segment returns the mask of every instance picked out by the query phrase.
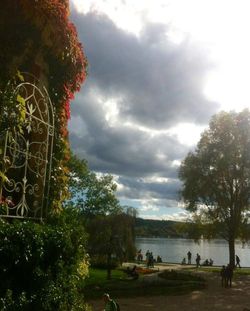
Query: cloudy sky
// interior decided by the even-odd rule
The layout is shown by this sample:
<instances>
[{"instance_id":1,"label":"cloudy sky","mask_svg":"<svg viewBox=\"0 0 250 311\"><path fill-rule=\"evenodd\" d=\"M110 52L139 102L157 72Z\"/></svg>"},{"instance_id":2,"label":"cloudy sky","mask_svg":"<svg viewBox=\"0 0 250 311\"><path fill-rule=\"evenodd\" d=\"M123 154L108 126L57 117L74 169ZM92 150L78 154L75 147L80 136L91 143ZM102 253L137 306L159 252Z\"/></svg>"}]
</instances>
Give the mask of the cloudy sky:
<instances>
[{"instance_id":1,"label":"cloudy sky","mask_svg":"<svg viewBox=\"0 0 250 311\"><path fill-rule=\"evenodd\" d=\"M76 26L89 63L87 80L71 105L71 119L69 123L71 147L77 155L87 160L91 169L99 173L111 173L118 185L117 195L123 205L129 205L137 208L141 217L155 219L183 219L185 213L179 201L178 192L181 185L178 179L178 166L190 150L194 149L202 131L206 128L212 115L222 110L240 110L245 107L250 107L250 95L248 88L250 69L249 9L250 5L248 0L116 0L71 0L71 19Z\"/></svg>"}]
</instances>

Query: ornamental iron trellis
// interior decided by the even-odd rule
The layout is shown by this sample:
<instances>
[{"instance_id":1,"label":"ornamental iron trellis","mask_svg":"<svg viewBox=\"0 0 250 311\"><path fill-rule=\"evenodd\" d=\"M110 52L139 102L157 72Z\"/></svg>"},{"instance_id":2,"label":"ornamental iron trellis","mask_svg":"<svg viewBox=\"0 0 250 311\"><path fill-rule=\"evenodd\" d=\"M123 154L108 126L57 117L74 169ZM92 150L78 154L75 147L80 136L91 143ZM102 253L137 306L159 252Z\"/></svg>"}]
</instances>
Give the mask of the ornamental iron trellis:
<instances>
[{"instance_id":1,"label":"ornamental iron trellis","mask_svg":"<svg viewBox=\"0 0 250 311\"><path fill-rule=\"evenodd\" d=\"M3 162L7 168L5 174L8 179L2 186L0 190L0 197L5 204L1 204L0 217L22 218L43 219L47 213L49 191L52 159L52 155L54 134L54 113L52 104L50 98L46 89L39 80L32 75L27 73L22 73L24 80L15 89L14 93L15 97L19 95L24 101L25 121L20 129L13 132L7 130L4 139Z\"/></svg>"}]
</instances>

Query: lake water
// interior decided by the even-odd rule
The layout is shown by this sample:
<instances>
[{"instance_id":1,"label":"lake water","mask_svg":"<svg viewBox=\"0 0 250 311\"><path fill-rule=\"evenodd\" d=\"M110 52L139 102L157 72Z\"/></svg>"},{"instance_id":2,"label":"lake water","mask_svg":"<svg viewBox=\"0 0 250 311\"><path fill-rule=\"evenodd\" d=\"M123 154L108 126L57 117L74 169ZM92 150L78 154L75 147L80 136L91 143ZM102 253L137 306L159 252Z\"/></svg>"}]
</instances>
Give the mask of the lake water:
<instances>
[{"instance_id":1,"label":"lake water","mask_svg":"<svg viewBox=\"0 0 250 311\"><path fill-rule=\"evenodd\" d=\"M211 241L201 240L199 244L190 239L159 238L136 238L136 246L138 250L142 249L143 259L145 259L145 254L147 250L153 253L155 259L159 254L162 258L163 262L167 262L180 263L185 256L187 261L187 252L190 250L192 254L192 263L195 263L195 257L198 252L201 256L201 263L206 259L212 258L214 261L214 265L226 265L229 261L229 254L228 245L226 241L222 240L213 240ZM241 242L236 242L235 252L240 258L241 262L241 266L248 267L250 266L250 249L248 244L243 247Z\"/></svg>"}]
</instances>

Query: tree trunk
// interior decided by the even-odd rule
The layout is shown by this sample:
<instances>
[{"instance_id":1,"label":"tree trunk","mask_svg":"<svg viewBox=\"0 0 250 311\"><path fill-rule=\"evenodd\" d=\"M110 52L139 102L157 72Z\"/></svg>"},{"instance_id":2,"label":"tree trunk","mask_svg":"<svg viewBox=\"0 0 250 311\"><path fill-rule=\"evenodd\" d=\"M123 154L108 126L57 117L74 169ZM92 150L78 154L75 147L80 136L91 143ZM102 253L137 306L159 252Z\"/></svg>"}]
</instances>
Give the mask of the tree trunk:
<instances>
[{"instance_id":1,"label":"tree trunk","mask_svg":"<svg viewBox=\"0 0 250 311\"><path fill-rule=\"evenodd\" d=\"M111 278L111 253L108 253L107 258L107 279L110 280Z\"/></svg>"},{"instance_id":2,"label":"tree trunk","mask_svg":"<svg viewBox=\"0 0 250 311\"><path fill-rule=\"evenodd\" d=\"M229 263L233 269L235 266L235 239L232 237L231 237L228 242L229 244Z\"/></svg>"}]
</instances>

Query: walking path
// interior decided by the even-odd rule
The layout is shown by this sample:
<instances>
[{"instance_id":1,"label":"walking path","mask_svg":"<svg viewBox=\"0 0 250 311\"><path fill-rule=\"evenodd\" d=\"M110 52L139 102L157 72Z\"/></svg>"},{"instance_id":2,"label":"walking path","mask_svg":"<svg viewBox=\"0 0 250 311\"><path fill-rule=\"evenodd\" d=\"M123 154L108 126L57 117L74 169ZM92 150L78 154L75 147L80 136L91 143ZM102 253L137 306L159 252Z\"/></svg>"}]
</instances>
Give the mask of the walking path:
<instances>
[{"instance_id":1,"label":"walking path","mask_svg":"<svg viewBox=\"0 0 250 311\"><path fill-rule=\"evenodd\" d=\"M228 310L239 311L250 311L250 276L236 276L233 280L232 288L221 288L220 278L218 274L200 271L199 273L207 280L207 288L202 290L198 290L188 294L177 296L152 296L132 298L119 298L118 301L122 311L175 311L179 310L198 311L224 311ZM183 269L189 266L173 265L158 265L159 270L170 269ZM93 311L99 311L103 310L103 303L101 299L90 303L93 307ZM155 278L156 274L151 276Z\"/></svg>"}]
</instances>

